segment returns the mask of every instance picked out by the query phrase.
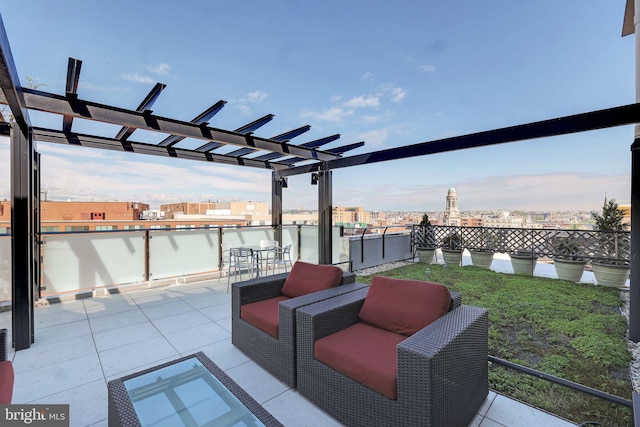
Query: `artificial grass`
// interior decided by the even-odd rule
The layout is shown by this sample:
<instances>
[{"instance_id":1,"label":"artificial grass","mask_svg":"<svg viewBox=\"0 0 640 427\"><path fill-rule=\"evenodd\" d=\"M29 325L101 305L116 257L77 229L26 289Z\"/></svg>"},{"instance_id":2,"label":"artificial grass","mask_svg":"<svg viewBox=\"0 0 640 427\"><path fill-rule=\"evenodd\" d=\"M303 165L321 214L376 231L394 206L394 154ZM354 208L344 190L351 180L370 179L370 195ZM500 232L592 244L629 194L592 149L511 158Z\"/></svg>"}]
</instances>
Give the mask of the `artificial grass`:
<instances>
[{"instance_id":1,"label":"artificial grass","mask_svg":"<svg viewBox=\"0 0 640 427\"><path fill-rule=\"evenodd\" d=\"M417 263L376 274L390 277L433 281L445 285L451 290L461 292L463 304L484 307L489 310L489 354L600 390L631 400L629 365L631 358L626 339L627 321L620 313L621 298L617 289L545 278L506 274L471 266L457 267ZM607 426L627 426L631 424L632 413L630 409L524 374L495 365L489 365L489 386L496 391L542 409L579 424L586 421L595 421ZM370 283L372 276L358 277L359 282Z\"/></svg>"}]
</instances>

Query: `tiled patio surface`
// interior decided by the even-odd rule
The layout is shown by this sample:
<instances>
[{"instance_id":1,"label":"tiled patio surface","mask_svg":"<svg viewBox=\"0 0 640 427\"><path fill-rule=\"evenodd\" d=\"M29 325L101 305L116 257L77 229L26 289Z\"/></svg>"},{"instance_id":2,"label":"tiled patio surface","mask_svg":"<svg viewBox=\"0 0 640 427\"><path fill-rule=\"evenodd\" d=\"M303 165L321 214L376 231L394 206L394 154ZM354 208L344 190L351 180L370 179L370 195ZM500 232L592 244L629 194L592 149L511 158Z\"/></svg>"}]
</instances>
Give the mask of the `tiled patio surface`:
<instances>
[{"instance_id":1,"label":"tiled patio surface","mask_svg":"<svg viewBox=\"0 0 640 427\"><path fill-rule=\"evenodd\" d=\"M71 426L107 426L107 381L201 350L270 412L286 426L334 426L340 424L309 402L298 393L277 380L249 359L231 344L230 294L226 293L226 282L212 281L133 291L121 294L53 304L35 309L36 341L31 348L10 354L16 373L13 403L70 404ZM471 425L475 427L518 426L535 426L558 427L575 425L492 392ZM11 312L1 312L0 327L11 329Z\"/></svg>"}]
</instances>

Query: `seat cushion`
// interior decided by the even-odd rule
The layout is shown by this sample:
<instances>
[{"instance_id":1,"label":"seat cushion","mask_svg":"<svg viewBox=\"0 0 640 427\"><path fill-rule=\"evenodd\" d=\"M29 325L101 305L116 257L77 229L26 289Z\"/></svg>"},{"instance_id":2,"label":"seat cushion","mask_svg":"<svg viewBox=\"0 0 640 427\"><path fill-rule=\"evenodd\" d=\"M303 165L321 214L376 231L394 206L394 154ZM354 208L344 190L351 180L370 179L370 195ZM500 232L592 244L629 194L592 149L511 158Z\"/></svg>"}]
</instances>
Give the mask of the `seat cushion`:
<instances>
[{"instance_id":1,"label":"seat cushion","mask_svg":"<svg viewBox=\"0 0 640 427\"><path fill-rule=\"evenodd\" d=\"M278 297L247 304L241 306L241 318L277 339L279 336L279 311L278 306L279 302L290 299L288 296L279 296Z\"/></svg>"},{"instance_id":2,"label":"seat cushion","mask_svg":"<svg viewBox=\"0 0 640 427\"><path fill-rule=\"evenodd\" d=\"M396 346L407 337L360 322L350 327L318 340L315 344L315 358L352 379L382 394L390 399L396 399L397 391L397 350Z\"/></svg>"},{"instance_id":3,"label":"seat cushion","mask_svg":"<svg viewBox=\"0 0 640 427\"><path fill-rule=\"evenodd\" d=\"M372 281L363 305L359 314L361 320L372 325L400 334L410 336L447 313L451 302L451 295L448 289L442 285L425 281L396 279L385 277L375 276Z\"/></svg>"},{"instance_id":4,"label":"seat cushion","mask_svg":"<svg viewBox=\"0 0 640 427\"><path fill-rule=\"evenodd\" d=\"M12 395L14 383L14 372L11 361L0 361L0 404L10 404L12 399Z\"/></svg>"},{"instance_id":5,"label":"seat cushion","mask_svg":"<svg viewBox=\"0 0 640 427\"><path fill-rule=\"evenodd\" d=\"M282 289L282 293L292 298L323 290L340 285L343 272L339 267L328 265L322 265L307 263L298 260L293 266L285 281Z\"/></svg>"}]
</instances>

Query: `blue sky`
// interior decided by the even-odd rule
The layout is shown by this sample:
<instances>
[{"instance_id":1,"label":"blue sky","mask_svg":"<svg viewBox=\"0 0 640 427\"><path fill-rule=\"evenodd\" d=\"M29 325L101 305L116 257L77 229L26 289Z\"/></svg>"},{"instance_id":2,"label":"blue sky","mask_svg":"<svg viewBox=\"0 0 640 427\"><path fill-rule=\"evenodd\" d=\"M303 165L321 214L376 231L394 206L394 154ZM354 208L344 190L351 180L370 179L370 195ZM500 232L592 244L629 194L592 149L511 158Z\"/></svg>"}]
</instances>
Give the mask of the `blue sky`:
<instances>
[{"instance_id":1,"label":"blue sky","mask_svg":"<svg viewBox=\"0 0 640 427\"><path fill-rule=\"evenodd\" d=\"M634 103L634 39L620 37L625 1L458 1L235 1L88 1L0 0L0 9L22 84L28 76L48 86L41 89L63 95L68 57L83 60L79 98L134 110L157 81L168 85L152 109L157 115L190 120L221 98L228 103L210 125L231 130L269 113L275 114L274 120L255 133L266 138L310 123L312 130L292 141L297 144L341 132L342 138L326 148L365 140L366 145L349 155ZM627 204L630 198L630 145L633 139L632 125L610 130L510 144L335 170L333 205L362 206L371 210L443 210L447 188L456 187L461 210L487 209L598 210L605 195ZM157 204L179 201L236 200L270 201L270 172L262 170L184 161L39 143L43 161L42 184L53 200L134 200ZM311 187L307 176L291 177L283 199L284 209L317 208L317 187ZM0 139L0 198L9 197L9 144ZM119 128L76 120L74 131L114 136ZM61 129L61 118L34 113L30 116L35 125ZM158 143L164 135L136 131L130 140ZM181 146L196 146L186 140Z\"/></svg>"}]
</instances>

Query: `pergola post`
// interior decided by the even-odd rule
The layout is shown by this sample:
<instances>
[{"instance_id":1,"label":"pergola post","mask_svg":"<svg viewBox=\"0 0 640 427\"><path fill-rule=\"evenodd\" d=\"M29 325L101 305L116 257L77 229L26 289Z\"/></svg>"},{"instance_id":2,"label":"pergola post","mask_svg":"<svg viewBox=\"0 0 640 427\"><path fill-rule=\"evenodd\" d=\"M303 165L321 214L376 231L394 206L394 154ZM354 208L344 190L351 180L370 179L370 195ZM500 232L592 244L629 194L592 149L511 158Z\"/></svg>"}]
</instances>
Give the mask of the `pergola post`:
<instances>
[{"instance_id":1,"label":"pergola post","mask_svg":"<svg viewBox=\"0 0 640 427\"><path fill-rule=\"evenodd\" d=\"M640 342L640 138L636 137L631 149L631 237L630 260L630 288L629 311L629 340L636 342Z\"/></svg>"},{"instance_id":2,"label":"pergola post","mask_svg":"<svg viewBox=\"0 0 640 427\"><path fill-rule=\"evenodd\" d=\"M320 264L332 264L333 261L332 256L332 171L328 169L326 163L323 163L321 169L318 173L318 197L319 195L318 206L319 223L318 230L318 256Z\"/></svg>"},{"instance_id":3,"label":"pergola post","mask_svg":"<svg viewBox=\"0 0 640 427\"><path fill-rule=\"evenodd\" d=\"M274 240L278 242L281 247L282 245L282 191L286 186L287 178L280 177L276 169L272 173L272 186L271 209L272 225L274 232Z\"/></svg>"},{"instance_id":4,"label":"pergola post","mask_svg":"<svg viewBox=\"0 0 640 427\"><path fill-rule=\"evenodd\" d=\"M34 341L34 323L33 314L34 289L38 280L35 262L39 262L39 257L34 260L34 254L38 247L35 242L35 236L33 227L34 215L34 198L39 197L39 188L35 188L34 163L35 152L32 137L32 133L28 127L17 123L12 126L11 133L11 191L12 201L11 224L12 272L12 315L13 343L16 351L28 348Z\"/></svg>"},{"instance_id":5,"label":"pergola post","mask_svg":"<svg viewBox=\"0 0 640 427\"><path fill-rule=\"evenodd\" d=\"M640 220L640 125L636 124L634 131L634 142L631 147L631 236L630 259L630 285L629 308L629 340L636 342L640 342ZM640 0L634 0L634 6L633 21L635 32L636 88L636 102L640 102ZM631 5L627 2L627 8Z\"/></svg>"}]
</instances>

